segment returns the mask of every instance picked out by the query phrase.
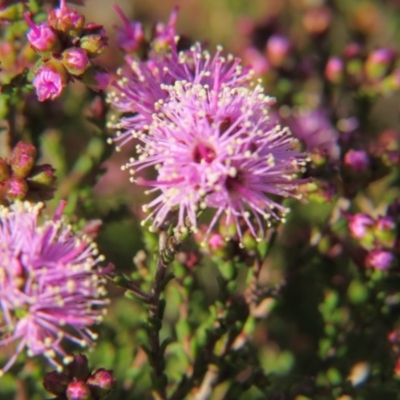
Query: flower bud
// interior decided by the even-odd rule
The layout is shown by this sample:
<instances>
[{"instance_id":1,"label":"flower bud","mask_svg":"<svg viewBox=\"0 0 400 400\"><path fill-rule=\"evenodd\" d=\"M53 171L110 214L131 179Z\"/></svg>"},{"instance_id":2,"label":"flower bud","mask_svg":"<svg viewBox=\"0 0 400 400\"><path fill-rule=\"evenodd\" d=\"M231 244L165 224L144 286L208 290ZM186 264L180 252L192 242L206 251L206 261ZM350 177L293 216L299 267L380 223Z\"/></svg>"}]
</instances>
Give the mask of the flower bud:
<instances>
[{"instance_id":1,"label":"flower bud","mask_svg":"<svg viewBox=\"0 0 400 400\"><path fill-rule=\"evenodd\" d=\"M52 166L48 164L44 164L44 165L35 166L27 179L30 185L32 183L39 186L48 186L52 184L53 184L56 179L55 175L54 174L55 170Z\"/></svg>"},{"instance_id":2,"label":"flower bud","mask_svg":"<svg viewBox=\"0 0 400 400\"><path fill-rule=\"evenodd\" d=\"M78 354L80 355L75 355L73 356L73 360L67 365L66 369L68 376L75 378L77 380L86 381L90 375L90 371L88 363L88 360L86 356L82 354Z\"/></svg>"},{"instance_id":3,"label":"flower bud","mask_svg":"<svg viewBox=\"0 0 400 400\"><path fill-rule=\"evenodd\" d=\"M368 167L369 167L370 161L368 155L365 151L361 150L350 150L345 154L344 159L344 165L347 167L352 171L359 173L367 171Z\"/></svg>"},{"instance_id":4,"label":"flower bud","mask_svg":"<svg viewBox=\"0 0 400 400\"><path fill-rule=\"evenodd\" d=\"M75 37L80 36L84 28L85 22L85 17L77 12L76 10L70 9L63 4L59 9L53 10L49 13L48 21L49 25L53 27L57 31L59 31L71 37Z\"/></svg>"},{"instance_id":5,"label":"flower bud","mask_svg":"<svg viewBox=\"0 0 400 400\"><path fill-rule=\"evenodd\" d=\"M343 78L343 61L338 57L331 57L328 61L325 68L325 76L326 78L330 83L337 84L341 82Z\"/></svg>"},{"instance_id":6,"label":"flower bud","mask_svg":"<svg viewBox=\"0 0 400 400\"><path fill-rule=\"evenodd\" d=\"M104 69L98 66L93 66L89 67L81 77L83 83L85 84L95 91L104 90L107 86L109 82L109 76L108 72Z\"/></svg>"},{"instance_id":7,"label":"flower bud","mask_svg":"<svg viewBox=\"0 0 400 400\"><path fill-rule=\"evenodd\" d=\"M61 395L65 394L68 385L70 381L70 380L66 374L53 371L51 372L46 374L43 381L43 385L46 390L47 391L55 395Z\"/></svg>"},{"instance_id":8,"label":"flower bud","mask_svg":"<svg viewBox=\"0 0 400 400\"><path fill-rule=\"evenodd\" d=\"M290 52L291 45L289 39L284 36L280 35L272 35L269 39L266 45L266 53L269 61L272 66L277 68L282 66Z\"/></svg>"},{"instance_id":9,"label":"flower bud","mask_svg":"<svg viewBox=\"0 0 400 400\"><path fill-rule=\"evenodd\" d=\"M25 13L24 16L26 21L31 28L27 35L28 40L37 51L41 52L56 51L60 46L58 37L51 27L46 25L35 25L32 20L29 13Z\"/></svg>"},{"instance_id":10,"label":"flower bud","mask_svg":"<svg viewBox=\"0 0 400 400\"><path fill-rule=\"evenodd\" d=\"M67 79L66 71L62 64L55 67L55 62L51 63L49 62L44 66L38 69L32 82L34 87L35 87L39 102L40 101L44 101L49 99L53 100L59 96L66 85Z\"/></svg>"},{"instance_id":11,"label":"flower bud","mask_svg":"<svg viewBox=\"0 0 400 400\"><path fill-rule=\"evenodd\" d=\"M110 393L115 382L115 379L113 378L112 371L103 368L99 368L88 378L87 383L90 387L94 395L99 397L99 399L103 399L106 395Z\"/></svg>"},{"instance_id":12,"label":"flower bud","mask_svg":"<svg viewBox=\"0 0 400 400\"><path fill-rule=\"evenodd\" d=\"M13 174L13 176L23 178L27 177L31 171L34 165L37 153L35 146L19 141L13 150L9 161Z\"/></svg>"},{"instance_id":13,"label":"flower bud","mask_svg":"<svg viewBox=\"0 0 400 400\"><path fill-rule=\"evenodd\" d=\"M378 81L384 77L388 73L389 69L395 58L395 53L391 50L386 48L382 48L371 52L365 62L364 66L366 77L371 81Z\"/></svg>"},{"instance_id":14,"label":"flower bud","mask_svg":"<svg viewBox=\"0 0 400 400\"><path fill-rule=\"evenodd\" d=\"M79 76L82 75L89 66L89 60L86 51L80 48L70 47L65 50L62 54L62 62L64 66L71 75L75 75Z\"/></svg>"},{"instance_id":15,"label":"flower bud","mask_svg":"<svg viewBox=\"0 0 400 400\"><path fill-rule=\"evenodd\" d=\"M87 35L81 38L79 46L82 49L86 52L88 56L93 58L103 54L106 48L107 43L107 39L105 36L94 34L90 34L92 35Z\"/></svg>"},{"instance_id":16,"label":"flower bud","mask_svg":"<svg viewBox=\"0 0 400 400\"><path fill-rule=\"evenodd\" d=\"M28 193L29 189L27 182L23 178L13 177L6 181L6 195L7 199L11 201L24 199Z\"/></svg>"},{"instance_id":17,"label":"flower bud","mask_svg":"<svg viewBox=\"0 0 400 400\"><path fill-rule=\"evenodd\" d=\"M374 249L368 254L365 262L367 267L372 267L381 270L385 270L389 268L392 264L394 260L394 256L391 252L379 249Z\"/></svg>"},{"instance_id":18,"label":"flower bud","mask_svg":"<svg viewBox=\"0 0 400 400\"><path fill-rule=\"evenodd\" d=\"M16 4L12 4L12 2L9 3L11 4L5 4L1 5L0 10L0 26L4 21L5 23L9 22L13 22L21 20L23 17L24 10L24 6L21 1Z\"/></svg>"},{"instance_id":19,"label":"flower bud","mask_svg":"<svg viewBox=\"0 0 400 400\"><path fill-rule=\"evenodd\" d=\"M372 228L374 223L372 218L365 214L359 213L348 217L349 225L349 229L352 236L357 239L361 240L370 246L373 242Z\"/></svg>"},{"instance_id":20,"label":"flower bud","mask_svg":"<svg viewBox=\"0 0 400 400\"><path fill-rule=\"evenodd\" d=\"M7 180L10 176L10 170L9 166L5 160L1 158L0 159L0 184Z\"/></svg>"},{"instance_id":21,"label":"flower bud","mask_svg":"<svg viewBox=\"0 0 400 400\"><path fill-rule=\"evenodd\" d=\"M66 391L66 396L68 400L89 400L92 398L90 389L89 388L87 384L81 381L73 381L69 383L69 384Z\"/></svg>"},{"instance_id":22,"label":"flower bud","mask_svg":"<svg viewBox=\"0 0 400 400\"><path fill-rule=\"evenodd\" d=\"M376 220L374 228L374 232L376 239L381 245L389 248L394 246L396 238L396 225L393 219L389 217L385 216L385 217L381 216Z\"/></svg>"},{"instance_id":23,"label":"flower bud","mask_svg":"<svg viewBox=\"0 0 400 400\"><path fill-rule=\"evenodd\" d=\"M309 9L304 15L303 20L303 24L307 32L313 35L321 35L325 33L328 29L330 25L332 17L331 16L331 12L329 8L324 6L320 6L322 7L317 7Z\"/></svg>"}]
</instances>

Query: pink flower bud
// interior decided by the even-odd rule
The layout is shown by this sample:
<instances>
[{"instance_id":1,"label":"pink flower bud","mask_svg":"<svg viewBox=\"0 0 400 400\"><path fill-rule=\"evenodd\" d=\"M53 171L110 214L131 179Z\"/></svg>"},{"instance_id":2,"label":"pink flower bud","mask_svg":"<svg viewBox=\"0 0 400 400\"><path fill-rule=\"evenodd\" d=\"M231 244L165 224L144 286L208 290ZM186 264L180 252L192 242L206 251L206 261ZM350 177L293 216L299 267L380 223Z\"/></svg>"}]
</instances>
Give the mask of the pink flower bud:
<instances>
[{"instance_id":1,"label":"pink flower bud","mask_svg":"<svg viewBox=\"0 0 400 400\"><path fill-rule=\"evenodd\" d=\"M345 154L344 159L344 165L348 167L350 169L356 172L364 172L368 169L370 162L368 155L365 151L361 150L350 150Z\"/></svg>"},{"instance_id":2,"label":"pink flower bud","mask_svg":"<svg viewBox=\"0 0 400 400\"><path fill-rule=\"evenodd\" d=\"M99 368L88 378L87 383L90 387L93 393L101 399L108 394L111 390L115 383L115 379L113 378L112 371L103 368Z\"/></svg>"},{"instance_id":3,"label":"pink flower bud","mask_svg":"<svg viewBox=\"0 0 400 400\"><path fill-rule=\"evenodd\" d=\"M342 80L343 76L343 61L338 57L333 57L328 60L328 61L325 68L325 76L328 81L335 84L339 83Z\"/></svg>"},{"instance_id":4,"label":"pink flower bud","mask_svg":"<svg viewBox=\"0 0 400 400\"><path fill-rule=\"evenodd\" d=\"M34 165L37 153L35 146L19 141L13 150L9 161L13 174L13 176L23 178L27 177L31 171Z\"/></svg>"},{"instance_id":5,"label":"pink flower bud","mask_svg":"<svg viewBox=\"0 0 400 400\"><path fill-rule=\"evenodd\" d=\"M88 363L88 360L86 356L82 354L78 354L80 355L75 355L74 354L73 359L67 366L67 372L68 376L72 377L78 380L86 381L90 375L90 371Z\"/></svg>"},{"instance_id":6,"label":"pink flower bud","mask_svg":"<svg viewBox=\"0 0 400 400\"><path fill-rule=\"evenodd\" d=\"M32 20L29 13L25 13L24 16L26 21L31 29L27 34L27 37L29 41L36 50L41 52L52 51L59 47L59 42L58 37L51 27L44 25L35 25Z\"/></svg>"},{"instance_id":7,"label":"pink flower bud","mask_svg":"<svg viewBox=\"0 0 400 400\"><path fill-rule=\"evenodd\" d=\"M12 201L17 200L21 200L25 198L29 190L27 182L22 178L13 177L6 182L6 196L8 200Z\"/></svg>"},{"instance_id":8,"label":"pink flower bud","mask_svg":"<svg viewBox=\"0 0 400 400\"><path fill-rule=\"evenodd\" d=\"M369 80L376 81L382 79L387 73L396 56L394 51L386 48L383 48L372 51L369 55L364 65L366 75Z\"/></svg>"},{"instance_id":9,"label":"pink flower bud","mask_svg":"<svg viewBox=\"0 0 400 400\"><path fill-rule=\"evenodd\" d=\"M60 73L51 68L47 66L44 66L37 71L35 76L33 80L33 84L36 89L37 94L39 101L44 101L48 99L54 100L56 98L60 95L65 85L63 78Z\"/></svg>"},{"instance_id":10,"label":"pink flower bud","mask_svg":"<svg viewBox=\"0 0 400 400\"><path fill-rule=\"evenodd\" d=\"M392 264L394 260L394 256L391 252L379 249L375 249L370 252L367 256L366 261L366 266L368 267L372 267L381 270L385 270L389 268Z\"/></svg>"},{"instance_id":11,"label":"pink flower bud","mask_svg":"<svg viewBox=\"0 0 400 400\"><path fill-rule=\"evenodd\" d=\"M349 221L349 229L352 236L357 239L362 239L367 234L367 230L373 226L374 222L372 218L367 215L359 213L348 217Z\"/></svg>"},{"instance_id":12,"label":"pink flower bud","mask_svg":"<svg viewBox=\"0 0 400 400\"><path fill-rule=\"evenodd\" d=\"M88 386L85 382L79 381L74 381L70 383L69 384L66 391L66 396L68 400L89 400L92 398L90 390Z\"/></svg>"},{"instance_id":13,"label":"pink flower bud","mask_svg":"<svg viewBox=\"0 0 400 400\"><path fill-rule=\"evenodd\" d=\"M283 36L279 35L272 35L269 39L266 45L266 51L268 59L271 65L275 67L279 67L283 64L290 52L291 46L289 39Z\"/></svg>"},{"instance_id":14,"label":"pink flower bud","mask_svg":"<svg viewBox=\"0 0 400 400\"><path fill-rule=\"evenodd\" d=\"M86 51L80 48L72 47L65 50L62 54L62 61L64 66L70 74L79 76L82 75L89 66L89 60Z\"/></svg>"},{"instance_id":15,"label":"pink flower bud","mask_svg":"<svg viewBox=\"0 0 400 400\"><path fill-rule=\"evenodd\" d=\"M55 395L61 395L65 394L65 392L70 381L70 380L66 374L53 371L51 372L46 374L43 381L43 385L46 390L47 391Z\"/></svg>"},{"instance_id":16,"label":"pink flower bud","mask_svg":"<svg viewBox=\"0 0 400 400\"><path fill-rule=\"evenodd\" d=\"M318 7L312 8L306 11L303 17L303 24L307 32L313 35L322 35L328 30L331 23L332 17L331 12L329 8L325 6Z\"/></svg>"},{"instance_id":17,"label":"pink flower bud","mask_svg":"<svg viewBox=\"0 0 400 400\"><path fill-rule=\"evenodd\" d=\"M62 0L59 8L50 12L48 20L49 25L53 27L57 31L62 32L72 37L76 36L80 36L84 28L85 22L85 17L81 14L78 13L75 9L71 9L66 6L66 2Z\"/></svg>"}]
</instances>

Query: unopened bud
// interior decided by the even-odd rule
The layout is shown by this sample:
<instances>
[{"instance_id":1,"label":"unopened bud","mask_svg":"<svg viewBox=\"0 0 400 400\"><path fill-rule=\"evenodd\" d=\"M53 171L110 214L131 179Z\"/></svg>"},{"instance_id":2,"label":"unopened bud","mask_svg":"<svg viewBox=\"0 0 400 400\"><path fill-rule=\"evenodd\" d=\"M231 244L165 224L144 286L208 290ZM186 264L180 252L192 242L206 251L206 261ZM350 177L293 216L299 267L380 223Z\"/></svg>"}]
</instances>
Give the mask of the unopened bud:
<instances>
[{"instance_id":1,"label":"unopened bud","mask_svg":"<svg viewBox=\"0 0 400 400\"><path fill-rule=\"evenodd\" d=\"M66 369L68 376L72 377L78 380L86 381L90 374L90 368L89 370L88 360L86 356L82 354L78 354L80 355L75 355L73 356L73 360L68 364Z\"/></svg>"},{"instance_id":2,"label":"unopened bud","mask_svg":"<svg viewBox=\"0 0 400 400\"><path fill-rule=\"evenodd\" d=\"M66 374L54 371L53 372L47 373L44 378L43 383L44 388L49 392L55 395L61 395L65 394L68 385L70 381L70 380Z\"/></svg>"},{"instance_id":3,"label":"unopened bud","mask_svg":"<svg viewBox=\"0 0 400 400\"><path fill-rule=\"evenodd\" d=\"M353 150L351 149L345 154L344 159L344 165L352 171L359 173L364 172L368 169L370 162L368 155L365 151L361 150Z\"/></svg>"},{"instance_id":4,"label":"unopened bud","mask_svg":"<svg viewBox=\"0 0 400 400\"><path fill-rule=\"evenodd\" d=\"M324 6L316 7L308 10L304 15L303 20L303 24L307 32L313 35L321 35L325 33L328 29L330 25L331 21L331 12L329 8Z\"/></svg>"},{"instance_id":5,"label":"unopened bud","mask_svg":"<svg viewBox=\"0 0 400 400\"><path fill-rule=\"evenodd\" d=\"M49 24L56 30L66 34L71 37L75 37L80 36L84 28L85 22L85 17L81 14L79 14L76 10L61 6L59 9L53 10L50 12L48 20Z\"/></svg>"},{"instance_id":6,"label":"unopened bud","mask_svg":"<svg viewBox=\"0 0 400 400\"><path fill-rule=\"evenodd\" d=\"M72 47L66 49L62 54L62 62L64 66L70 74L79 76L82 75L89 66L89 60L86 51L80 48Z\"/></svg>"},{"instance_id":7,"label":"unopened bud","mask_svg":"<svg viewBox=\"0 0 400 400\"><path fill-rule=\"evenodd\" d=\"M59 61L55 60L49 60L45 65L37 70L34 78L32 82L34 87L35 87L39 102L40 101L44 101L49 99L53 100L61 94L63 89L66 85L68 79L67 72L63 65Z\"/></svg>"},{"instance_id":8,"label":"unopened bud","mask_svg":"<svg viewBox=\"0 0 400 400\"><path fill-rule=\"evenodd\" d=\"M35 146L19 141L13 150L10 159L10 164L14 177L24 178L28 176L32 169L34 165L37 153Z\"/></svg>"},{"instance_id":9,"label":"unopened bud","mask_svg":"<svg viewBox=\"0 0 400 400\"><path fill-rule=\"evenodd\" d=\"M372 267L381 270L385 270L391 267L392 264L394 260L394 257L392 253L388 251L380 249L376 249L374 250L373 250L368 254L365 262L367 267Z\"/></svg>"},{"instance_id":10,"label":"unopened bud","mask_svg":"<svg viewBox=\"0 0 400 400\"><path fill-rule=\"evenodd\" d=\"M272 35L269 39L266 45L266 53L269 61L271 65L275 67L279 67L283 64L290 52L291 46L289 39L284 36L280 35Z\"/></svg>"},{"instance_id":11,"label":"unopened bud","mask_svg":"<svg viewBox=\"0 0 400 400\"><path fill-rule=\"evenodd\" d=\"M29 13L25 13L24 16L26 21L31 29L27 34L27 37L29 41L36 50L40 52L56 51L60 46L58 37L54 31L50 26L44 25L35 25L32 20Z\"/></svg>"},{"instance_id":12,"label":"unopened bud","mask_svg":"<svg viewBox=\"0 0 400 400\"><path fill-rule=\"evenodd\" d=\"M52 166L48 164L44 164L44 165L35 166L27 179L30 184L33 183L39 186L48 186L52 184L53 184L56 179L55 175L54 174L55 170Z\"/></svg>"},{"instance_id":13,"label":"unopened bud","mask_svg":"<svg viewBox=\"0 0 400 400\"><path fill-rule=\"evenodd\" d=\"M23 5L21 1L17 4L9 4L11 5L6 4L1 7L0 12L0 24L3 22L13 22L21 20L23 18L23 14L25 10Z\"/></svg>"},{"instance_id":14,"label":"unopened bud","mask_svg":"<svg viewBox=\"0 0 400 400\"><path fill-rule=\"evenodd\" d=\"M98 56L104 53L105 50L107 45L107 38L101 35L94 34L88 35L87 35L81 38L79 47L84 50L88 55L88 56L93 58Z\"/></svg>"},{"instance_id":15,"label":"unopened bud","mask_svg":"<svg viewBox=\"0 0 400 400\"><path fill-rule=\"evenodd\" d=\"M89 400L92 398L90 389L87 384L81 381L72 381L74 382L70 382L67 388L66 392L66 396L68 400Z\"/></svg>"},{"instance_id":16,"label":"unopened bud","mask_svg":"<svg viewBox=\"0 0 400 400\"><path fill-rule=\"evenodd\" d=\"M328 81L334 84L340 83L342 81L343 77L343 61L338 57L333 57L328 60L328 61L325 68L325 76Z\"/></svg>"},{"instance_id":17,"label":"unopened bud","mask_svg":"<svg viewBox=\"0 0 400 400\"><path fill-rule=\"evenodd\" d=\"M28 183L24 180L26 179L14 177L6 181L6 195L7 199L11 201L18 200L23 200L26 196L29 190Z\"/></svg>"},{"instance_id":18,"label":"unopened bud","mask_svg":"<svg viewBox=\"0 0 400 400\"><path fill-rule=\"evenodd\" d=\"M109 394L113 387L115 383L115 379L113 378L112 371L103 368L99 368L88 378L87 383L90 387L94 395L102 399Z\"/></svg>"},{"instance_id":19,"label":"unopened bud","mask_svg":"<svg viewBox=\"0 0 400 400\"><path fill-rule=\"evenodd\" d=\"M388 73L389 69L395 58L395 53L391 50L386 48L382 48L373 51L369 54L367 59L364 64L365 72L367 78L372 81L377 81L381 79Z\"/></svg>"}]
</instances>

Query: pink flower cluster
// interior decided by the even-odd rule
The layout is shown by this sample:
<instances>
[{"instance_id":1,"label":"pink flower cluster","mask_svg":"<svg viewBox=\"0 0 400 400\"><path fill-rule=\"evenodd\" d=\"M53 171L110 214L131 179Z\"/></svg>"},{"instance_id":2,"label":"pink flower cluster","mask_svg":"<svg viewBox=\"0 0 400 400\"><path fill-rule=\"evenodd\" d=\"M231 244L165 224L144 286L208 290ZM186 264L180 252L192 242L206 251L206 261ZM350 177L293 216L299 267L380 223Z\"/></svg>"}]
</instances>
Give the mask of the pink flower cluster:
<instances>
[{"instance_id":1,"label":"pink flower cluster","mask_svg":"<svg viewBox=\"0 0 400 400\"><path fill-rule=\"evenodd\" d=\"M396 255L394 250L398 240L396 231L396 222L392 215L380 216L375 219L366 214L360 213L347 216L349 230L352 237L357 240L361 247L367 251L365 259L365 266L385 270L394 265L396 261Z\"/></svg>"},{"instance_id":2,"label":"pink flower cluster","mask_svg":"<svg viewBox=\"0 0 400 400\"><path fill-rule=\"evenodd\" d=\"M25 13L25 18L30 28L27 37L33 48L41 56L37 64L33 80L33 84L36 89L39 101L58 98L69 81L79 80L95 90L103 90L108 84L109 78L105 70L93 62L93 59L103 53L107 44L107 39L103 27L93 23L85 24L85 17L73 9L67 8L65 0L61 0L59 8L51 11L48 17L47 23L37 25L33 22L29 13Z\"/></svg>"},{"instance_id":3,"label":"pink flower cluster","mask_svg":"<svg viewBox=\"0 0 400 400\"><path fill-rule=\"evenodd\" d=\"M212 56L197 43L187 50L178 51L178 38L175 32L176 11L174 11L167 27L159 25L151 44L148 56L143 60L130 55L126 57L127 64L115 85L117 90L111 94L109 100L120 111L134 115L124 116L112 126L118 130L114 142L121 146L134 138L138 141L136 158L131 158L123 168L130 171L133 181L150 188L148 192L158 194L144 208L150 214L146 220L151 220L154 227L158 227L176 215L176 226L183 229L189 220L191 227L196 229L198 213L205 209L214 209L214 216L209 225L209 234L220 218L224 215L226 226L233 224L241 241L244 230L249 230L256 238L262 238L271 220L283 218L289 210L280 204L277 197L297 197L297 186L304 181L298 178L306 162L306 156L297 150L297 143L288 130L272 120L269 111L275 100L264 94L261 86L250 84L252 73L241 67L240 60L230 55L223 57L221 48ZM136 177L137 173L152 167L158 172L155 180L147 180L141 176ZM125 23L126 29L132 26Z\"/></svg>"},{"instance_id":4,"label":"pink flower cluster","mask_svg":"<svg viewBox=\"0 0 400 400\"><path fill-rule=\"evenodd\" d=\"M88 327L101 321L108 301L103 298L106 293L102 276L113 268L111 264L105 268L100 268L99 264L104 258L98 254L96 245L85 235L72 233L72 228L63 219L61 214L65 204L61 204L53 219L40 223L39 219L43 208L43 203L35 204L16 202L9 208L0 206L0 257L2 261L0 268L0 328L2 335L0 346L9 346L17 342L14 354L0 371L0 375L7 371L15 362L19 354L26 348L28 356L44 355L51 364L58 366L57 356L66 357L62 341L67 340L81 346L90 345L96 336Z\"/></svg>"}]
</instances>

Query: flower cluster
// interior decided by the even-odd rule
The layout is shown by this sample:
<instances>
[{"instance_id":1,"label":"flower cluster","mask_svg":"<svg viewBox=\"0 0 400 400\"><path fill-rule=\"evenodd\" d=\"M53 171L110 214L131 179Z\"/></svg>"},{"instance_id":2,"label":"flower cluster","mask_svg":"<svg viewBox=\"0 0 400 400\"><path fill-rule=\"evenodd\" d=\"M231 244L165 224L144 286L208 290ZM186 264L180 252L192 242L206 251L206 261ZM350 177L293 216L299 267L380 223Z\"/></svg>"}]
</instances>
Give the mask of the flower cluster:
<instances>
[{"instance_id":1,"label":"flower cluster","mask_svg":"<svg viewBox=\"0 0 400 400\"><path fill-rule=\"evenodd\" d=\"M67 8L65 0L61 0L60 7L49 12L47 23L37 25L33 22L29 13L25 13L25 18L30 28L27 37L33 48L41 56L36 66L33 81L39 100L54 99L59 96L69 81L79 80L95 90L102 90L107 86L109 78L107 72L102 68L94 63L93 59L102 54L106 50L107 40L103 26L93 23L85 24L85 17L74 9Z\"/></svg>"},{"instance_id":2,"label":"flower cluster","mask_svg":"<svg viewBox=\"0 0 400 400\"><path fill-rule=\"evenodd\" d=\"M221 216L225 215L226 226L233 224L240 239L244 229L249 229L254 237L262 237L271 219L280 219L289 211L279 203L275 197L297 196L297 185L303 181L296 178L306 163L306 156L298 151L297 143L288 130L272 120L269 111L275 100L264 94L261 87L249 84L251 73L240 66L240 60L230 56L224 57L220 48L213 57L198 44L185 51L178 52L177 45L178 39L169 41L174 35L173 22L163 29L159 28L156 39L162 35L169 50L156 51L146 60L127 59L130 69L124 68L116 85L118 91L110 95L110 102L121 111L135 114L123 118L115 125L119 130L115 141L121 145L135 138L140 141L137 147L138 157L130 160L122 169L129 169L132 175L153 166L157 171L157 179L152 181L139 177L131 180L151 188L148 193L158 192L158 196L143 208L150 211L147 219L151 219L155 227L162 225L174 210L178 210L177 227L184 227L188 222L195 229L198 213L205 208L216 211L209 227L208 234ZM174 13L170 20L175 21Z\"/></svg>"},{"instance_id":3,"label":"flower cluster","mask_svg":"<svg viewBox=\"0 0 400 400\"><path fill-rule=\"evenodd\" d=\"M81 346L90 345L97 336L88 327L101 321L108 300L102 298L106 293L102 276L114 267L100 268L98 264L104 259L98 253L96 245L85 235L72 233L72 228L63 219L61 215L65 204L61 204L53 219L40 224L39 219L43 207L42 203L34 205L27 202L15 202L10 208L0 206L0 257L2 261L0 269L0 305L1 309L0 328L3 337L0 341L0 346L10 346L17 343L14 355L10 357L0 373L6 372L15 362L19 354L26 348L28 356L44 355L49 362L58 367L57 356L66 357L63 347L63 338Z\"/></svg>"},{"instance_id":4,"label":"flower cluster","mask_svg":"<svg viewBox=\"0 0 400 400\"><path fill-rule=\"evenodd\" d=\"M366 214L360 213L347 216L349 229L351 236L356 239L362 248L367 251L365 258L365 266L385 270L392 266L396 263L396 255L395 248L398 241L396 223L395 217L389 211L387 215L374 218Z\"/></svg>"},{"instance_id":5,"label":"flower cluster","mask_svg":"<svg viewBox=\"0 0 400 400\"><path fill-rule=\"evenodd\" d=\"M54 180L55 182L54 170L49 164L35 165L37 150L33 145L20 142L15 146L8 161L0 158L0 188L3 188L5 197L8 201L28 199L35 200L42 200L51 198L54 191Z\"/></svg>"},{"instance_id":6,"label":"flower cluster","mask_svg":"<svg viewBox=\"0 0 400 400\"><path fill-rule=\"evenodd\" d=\"M87 358L83 355L73 356L65 369L65 372L54 371L47 374L44 379L43 385L47 391L57 396L55 400L101 400L108 396L115 382L111 371L103 368L99 368L92 372L90 371Z\"/></svg>"}]
</instances>

